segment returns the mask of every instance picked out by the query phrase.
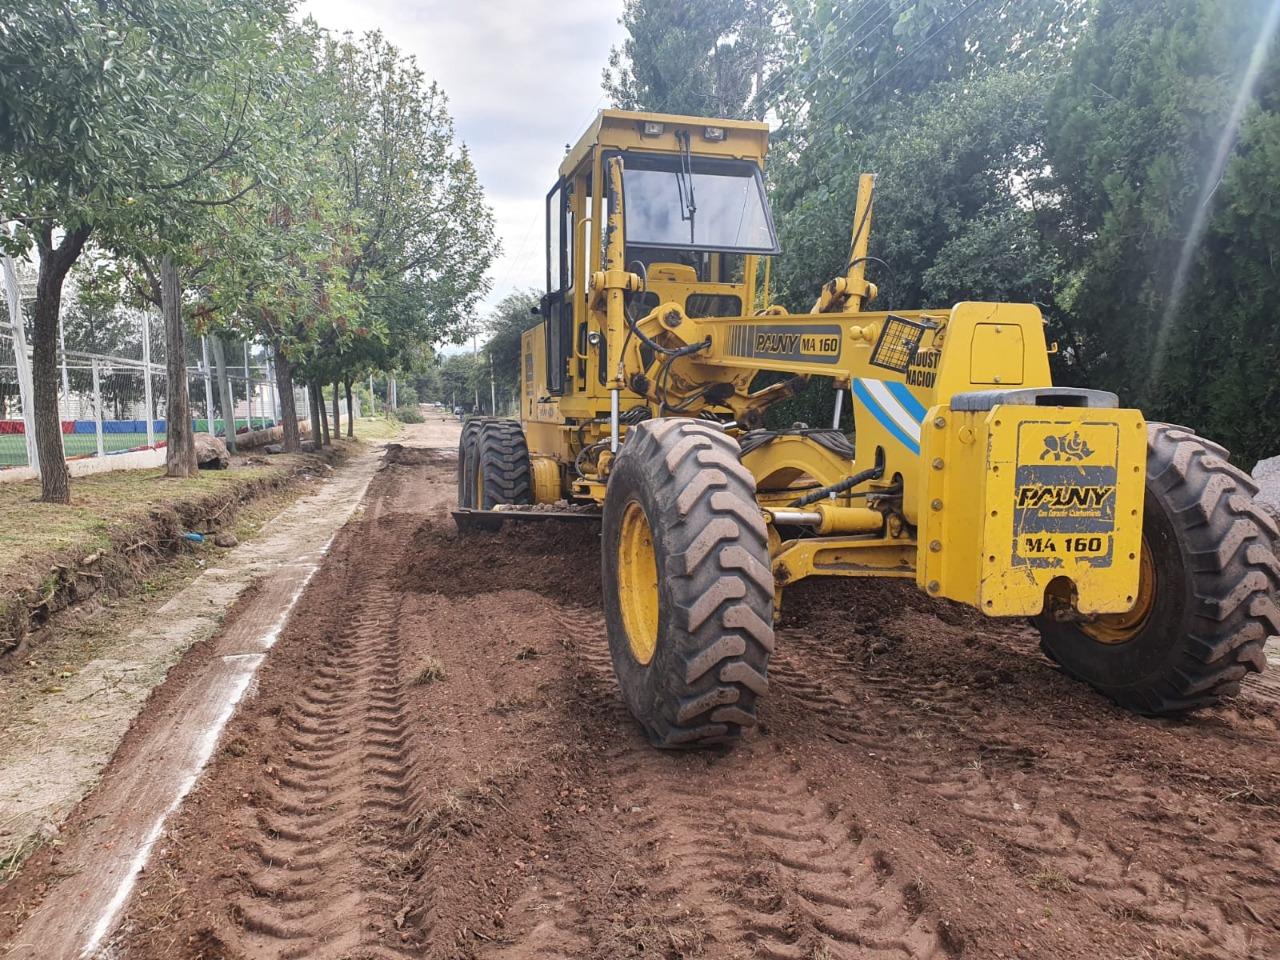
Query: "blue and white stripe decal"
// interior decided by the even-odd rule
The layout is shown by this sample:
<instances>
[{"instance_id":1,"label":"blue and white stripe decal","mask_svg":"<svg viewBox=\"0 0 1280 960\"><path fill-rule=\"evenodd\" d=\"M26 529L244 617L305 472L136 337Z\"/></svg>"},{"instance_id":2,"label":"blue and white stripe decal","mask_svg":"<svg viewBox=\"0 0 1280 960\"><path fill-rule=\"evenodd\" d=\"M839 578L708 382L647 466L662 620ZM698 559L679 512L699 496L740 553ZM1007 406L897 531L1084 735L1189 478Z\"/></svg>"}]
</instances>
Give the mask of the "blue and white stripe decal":
<instances>
[{"instance_id":1,"label":"blue and white stripe decal","mask_svg":"<svg viewBox=\"0 0 1280 960\"><path fill-rule=\"evenodd\" d=\"M855 379L853 383L853 395L883 427L914 455L920 455L921 424L926 412L924 408L904 384L873 379Z\"/></svg>"}]
</instances>

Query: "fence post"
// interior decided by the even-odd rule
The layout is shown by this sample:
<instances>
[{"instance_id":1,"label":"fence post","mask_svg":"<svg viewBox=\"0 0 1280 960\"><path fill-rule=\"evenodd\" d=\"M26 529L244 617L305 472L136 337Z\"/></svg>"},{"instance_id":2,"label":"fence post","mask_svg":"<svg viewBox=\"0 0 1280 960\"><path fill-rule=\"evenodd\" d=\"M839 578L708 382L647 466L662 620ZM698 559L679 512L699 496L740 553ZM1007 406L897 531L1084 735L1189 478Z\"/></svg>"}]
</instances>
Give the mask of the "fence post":
<instances>
[{"instance_id":1,"label":"fence post","mask_svg":"<svg viewBox=\"0 0 1280 960\"><path fill-rule=\"evenodd\" d=\"M149 311L145 309L141 312L143 340L144 396L147 443L148 447L155 447L155 437L153 413L153 399L151 375L151 353Z\"/></svg>"},{"instance_id":2,"label":"fence post","mask_svg":"<svg viewBox=\"0 0 1280 960\"><path fill-rule=\"evenodd\" d=\"M254 394L253 383L250 371L249 358L249 347L248 340L243 341L243 361L246 383L247 399L247 409L248 429L253 430L253 400Z\"/></svg>"},{"instance_id":3,"label":"fence post","mask_svg":"<svg viewBox=\"0 0 1280 960\"><path fill-rule=\"evenodd\" d=\"M15 266L11 256L0 257L7 297L7 302L14 342L15 362L23 414L25 440L29 464L38 478L41 472L35 434L32 373L26 349L25 328Z\"/></svg>"},{"instance_id":4,"label":"fence post","mask_svg":"<svg viewBox=\"0 0 1280 960\"><path fill-rule=\"evenodd\" d=\"M93 397L95 416L95 428L97 457L104 457L105 453L102 397L100 383L99 363L96 357L91 359L92 383Z\"/></svg>"},{"instance_id":5,"label":"fence post","mask_svg":"<svg viewBox=\"0 0 1280 960\"><path fill-rule=\"evenodd\" d=\"M268 359L266 367L268 394L270 406L268 419L274 422L278 423L280 418L277 401L274 367L272 363Z\"/></svg>"},{"instance_id":6,"label":"fence post","mask_svg":"<svg viewBox=\"0 0 1280 960\"><path fill-rule=\"evenodd\" d=\"M61 354L61 379L63 391L63 402L66 407L67 419L78 419L79 409L72 413L71 406L71 395L65 343L64 325L62 312L60 308L58 320L59 347Z\"/></svg>"},{"instance_id":7,"label":"fence post","mask_svg":"<svg viewBox=\"0 0 1280 960\"><path fill-rule=\"evenodd\" d=\"M204 380L204 387L208 424L208 433L212 436L216 436L215 412L212 388L212 374L210 366L208 344L208 337L206 335L201 337Z\"/></svg>"}]
</instances>

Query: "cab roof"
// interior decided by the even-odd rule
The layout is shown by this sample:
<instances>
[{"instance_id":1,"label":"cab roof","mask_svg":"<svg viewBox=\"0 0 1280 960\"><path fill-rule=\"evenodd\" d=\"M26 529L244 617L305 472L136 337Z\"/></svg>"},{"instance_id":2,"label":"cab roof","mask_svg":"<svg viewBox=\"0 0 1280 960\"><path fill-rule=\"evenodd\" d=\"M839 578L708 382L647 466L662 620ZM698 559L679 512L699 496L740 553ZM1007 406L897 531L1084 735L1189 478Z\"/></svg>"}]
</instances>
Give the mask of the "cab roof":
<instances>
[{"instance_id":1,"label":"cab roof","mask_svg":"<svg viewBox=\"0 0 1280 960\"><path fill-rule=\"evenodd\" d=\"M693 154L749 159L761 164L767 151L769 129L767 124L759 121L736 120L617 110L602 110L562 161L559 172L562 177L570 176L598 145L610 148L644 150L667 153L680 152L674 134L677 129L684 129L697 134L691 141ZM642 132L645 123L661 123L664 131L657 136L644 136ZM707 140L704 135L706 128L719 128L725 131L724 139L717 141Z\"/></svg>"}]
</instances>

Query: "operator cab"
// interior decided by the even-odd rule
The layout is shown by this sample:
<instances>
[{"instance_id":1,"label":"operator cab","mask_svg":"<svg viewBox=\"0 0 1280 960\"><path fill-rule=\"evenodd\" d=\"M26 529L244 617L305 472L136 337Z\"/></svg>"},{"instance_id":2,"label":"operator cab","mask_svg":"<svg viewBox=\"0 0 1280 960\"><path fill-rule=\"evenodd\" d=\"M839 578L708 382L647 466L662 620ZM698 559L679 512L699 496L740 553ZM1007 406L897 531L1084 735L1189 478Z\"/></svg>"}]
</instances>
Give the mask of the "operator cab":
<instances>
[{"instance_id":1,"label":"operator cab","mask_svg":"<svg viewBox=\"0 0 1280 960\"><path fill-rule=\"evenodd\" d=\"M780 250L761 172L769 133L764 123L705 119L604 110L562 164L559 177L547 196L547 291L539 310L545 321L546 384L551 395L588 391L604 383L605 331L592 329L586 306L588 278L601 267L610 215L618 201L608 187L607 165L614 157L623 160L622 193L627 269L645 279L644 291L628 295L630 308L642 315L664 302L678 302L691 318L742 316L755 311L757 261Z\"/></svg>"}]
</instances>

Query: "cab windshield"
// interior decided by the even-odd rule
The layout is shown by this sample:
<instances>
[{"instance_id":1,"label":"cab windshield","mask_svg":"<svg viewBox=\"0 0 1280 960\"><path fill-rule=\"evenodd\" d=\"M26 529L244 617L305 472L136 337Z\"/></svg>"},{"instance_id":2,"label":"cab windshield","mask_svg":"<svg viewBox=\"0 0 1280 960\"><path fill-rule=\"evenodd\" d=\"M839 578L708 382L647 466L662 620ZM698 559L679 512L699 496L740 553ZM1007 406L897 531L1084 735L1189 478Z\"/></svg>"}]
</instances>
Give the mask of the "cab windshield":
<instances>
[{"instance_id":1,"label":"cab windshield","mask_svg":"<svg viewBox=\"0 0 1280 960\"><path fill-rule=\"evenodd\" d=\"M623 191L625 234L627 246L673 249L772 254L779 250L759 167L750 161L699 157L659 156L623 153Z\"/></svg>"}]
</instances>

